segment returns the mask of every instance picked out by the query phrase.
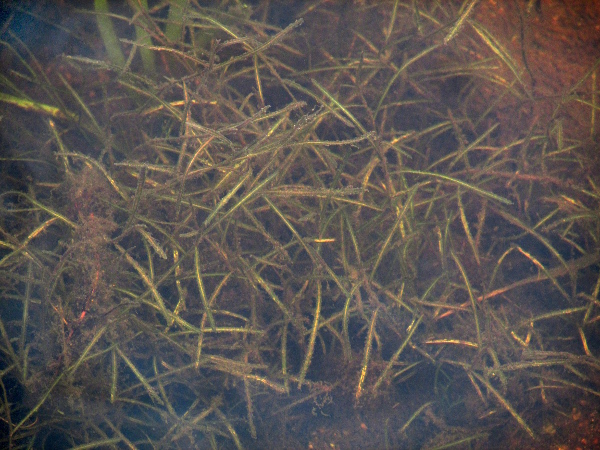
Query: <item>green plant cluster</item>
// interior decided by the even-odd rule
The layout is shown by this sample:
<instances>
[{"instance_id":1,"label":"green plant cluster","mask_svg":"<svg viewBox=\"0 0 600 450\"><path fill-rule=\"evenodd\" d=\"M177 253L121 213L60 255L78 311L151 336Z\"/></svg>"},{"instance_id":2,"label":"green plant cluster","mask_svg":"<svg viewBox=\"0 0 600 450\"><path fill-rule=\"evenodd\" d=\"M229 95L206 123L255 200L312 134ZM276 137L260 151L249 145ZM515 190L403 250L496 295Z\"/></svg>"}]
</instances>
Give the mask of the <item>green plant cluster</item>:
<instances>
[{"instance_id":1,"label":"green plant cluster","mask_svg":"<svg viewBox=\"0 0 600 450\"><path fill-rule=\"evenodd\" d=\"M11 448L305 448L301 430L327 416L326 402L339 411L383 411L385 417L371 443L378 448L426 446L422 433L427 424L448 438L443 445L488 442L491 431L509 423L532 438L541 431L528 415L536 403L563 401L565 392L599 398L600 187L589 136L571 135L560 120L560 111L575 103L588 105L592 135L598 108L594 92L583 89L594 70L571 92L555 101L553 118L544 121L529 113L535 102L525 72L496 38L471 16L475 2L425 2L357 3L351 12L317 3L302 5L284 25L288 5L247 6L236 2L211 9L194 2L132 2L127 12L112 12L99 0L94 11L76 12L99 30L84 38L104 50L94 56L69 54L46 64L6 26L1 37L2 53L13 62L0 78L3 148L0 202L0 446ZM423 393L409 403L405 385Z\"/></svg>"}]
</instances>

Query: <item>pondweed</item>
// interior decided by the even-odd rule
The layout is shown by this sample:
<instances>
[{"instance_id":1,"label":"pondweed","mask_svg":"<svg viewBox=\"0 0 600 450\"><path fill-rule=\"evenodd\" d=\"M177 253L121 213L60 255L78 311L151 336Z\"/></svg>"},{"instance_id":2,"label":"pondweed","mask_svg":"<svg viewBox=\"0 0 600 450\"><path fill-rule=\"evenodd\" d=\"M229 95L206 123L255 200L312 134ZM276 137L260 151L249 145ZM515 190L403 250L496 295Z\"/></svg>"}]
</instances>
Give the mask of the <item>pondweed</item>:
<instances>
[{"instance_id":1,"label":"pondweed","mask_svg":"<svg viewBox=\"0 0 600 450\"><path fill-rule=\"evenodd\" d=\"M3 153L0 228L0 331L3 446L10 448L220 448L307 448L306 431L320 425L349 429L360 412L361 448L488 445L504 424L516 424L525 436L541 433L531 408L538 403L570 409L562 394L599 396L599 329L600 197L593 145L560 114L574 105L587 113L586 129L596 135L596 64L567 95L540 100L531 79L532 71L483 24L478 2L406 2L357 4L350 10L317 2L300 6L227 2L215 9L195 2L131 2L119 9L97 0L94 11L70 11L71 32L60 15L50 18L49 38L66 44L52 60L23 41L16 28L19 20L43 21L43 10L24 11L14 4L3 27L1 92Z\"/></svg>"}]
</instances>

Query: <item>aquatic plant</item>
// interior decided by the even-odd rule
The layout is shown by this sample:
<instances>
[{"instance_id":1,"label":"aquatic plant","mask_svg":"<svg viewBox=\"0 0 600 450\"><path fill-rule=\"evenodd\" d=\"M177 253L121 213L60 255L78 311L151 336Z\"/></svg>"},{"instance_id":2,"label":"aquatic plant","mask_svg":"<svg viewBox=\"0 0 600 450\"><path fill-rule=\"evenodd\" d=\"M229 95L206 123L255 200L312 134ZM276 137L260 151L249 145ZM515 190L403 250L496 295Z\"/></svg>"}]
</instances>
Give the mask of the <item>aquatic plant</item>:
<instances>
[{"instance_id":1,"label":"aquatic plant","mask_svg":"<svg viewBox=\"0 0 600 450\"><path fill-rule=\"evenodd\" d=\"M527 70L476 17L476 2L423 5L418 2L362 5L352 14L316 3L293 10L284 5L247 6L235 1L212 9L193 2L134 2L117 12L98 0L93 11L75 11L82 28L69 34L65 54L46 62L11 29L11 20L37 15L15 8L3 28L2 51L11 62L0 80L4 153L0 194L0 374L3 446L46 448L191 448L305 446L301 430L331 415L342 421L361 411L375 446L442 445L423 441L422 429L429 425L445 443L490 442L490 432L510 422L534 438L541 426L529 412L535 403L563 405L565 392L599 396L598 327L600 196L589 134L596 135L595 65L568 93L541 106ZM561 117L561 110L582 107L589 119L585 137Z\"/></svg>"}]
</instances>

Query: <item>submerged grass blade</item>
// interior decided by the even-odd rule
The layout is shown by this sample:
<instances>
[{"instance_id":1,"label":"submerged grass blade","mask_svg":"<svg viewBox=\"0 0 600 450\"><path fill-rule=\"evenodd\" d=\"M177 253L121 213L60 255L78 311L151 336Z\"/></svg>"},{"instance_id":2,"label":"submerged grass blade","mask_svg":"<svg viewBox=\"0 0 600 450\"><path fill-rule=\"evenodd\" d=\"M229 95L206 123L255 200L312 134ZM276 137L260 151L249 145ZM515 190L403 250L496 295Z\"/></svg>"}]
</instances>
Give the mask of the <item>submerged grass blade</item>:
<instances>
[{"instance_id":1,"label":"submerged grass blade","mask_svg":"<svg viewBox=\"0 0 600 450\"><path fill-rule=\"evenodd\" d=\"M63 112L60 108L27 99L17 97L4 93L0 93L0 101L6 103L11 104L26 111L37 113L50 116L56 119L66 120L68 119L75 120L76 116L70 112Z\"/></svg>"},{"instance_id":2,"label":"submerged grass blade","mask_svg":"<svg viewBox=\"0 0 600 450\"><path fill-rule=\"evenodd\" d=\"M443 42L447 45L458 33L471 13L473 8L479 0L469 0L460 7L462 12L460 16L448 34L444 38Z\"/></svg>"},{"instance_id":3,"label":"submerged grass blade","mask_svg":"<svg viewBox=\"0 0 600 450\"><path fill-rule=\"evenodd\" d=\"M406 173L426 176L427 177L437 178L465 188L478 194L484 197L495 200L501 203L508 205L512 205L511 201L503 197L482 189L474 185L452 177L439 173L413 170L409 169L401 169L399 173Z\"/></svg>"},{"instance_id":4,"label":"submerged grass blade","mask_svg":"<svg viewBox=\"0 0 600 450\"><path fill-rule=\"evenodd\" d=\"M115 349L119 355L134 374L143 386L150 397L154 402L160 405L164 405L164 403L155 389L154 389L143 375L126 355L122 351L118 346L115 346Z\"/></svg>"},{"instance_id":5,"label":"submerged grass blade","mask_svg":"<svg viewBox=\"0 0 600 450\"><path fill-rule=\"evenodd\" d=\"M246 182L250 178L251 173L246 173L234 187L222 198L203 223L205 227L209 225L213 219L218 213L231 199L235 194Z\"/></svg>"},{"instance_id":6,"label":"submerged grass blade","mask_svg":"<svg viewBox=\"0 0 600 450\"><path fill-rule=\"evenodd\" d=\"M212 331L216 333L216 324L208 301L206 295L200 267L200 259L198 247L194 247L194 254L195 274L198 287L200 294L201 299L204 307L204 312L206 315L210 324Z\"/></svg>"},{"instance_id":7,"label":"submerged grass blade","mask_svg":"<svg viewBox=\"0 0 600 450\"><path fill-rule=\"evenodd\" d=\"M123 68L125 65L125 58L122 51L120 43L112 22L112 19L109 14L108 0L94 0L94 7L97 14L97 24L106 50L110 60L113 64L119 68Z\"/></svg>"},{"instance_id":8,"label":"submerged grass blade","mask_svg":"<svg viewBox=\"0 0 600 450\"><path fill-rule=\"evenodd\" d=\"M14 438L16 432L26 424L39 410L48 399L50 395L54 389L59 383L67 372L63 372L58 375L50 386L45 392L40 399L35 405L25 416L21 421L12 428L11 433Z\"/></svg>"},{"instance_id":9,"label":"submerged grass blade","mask_svg":"<svg viewBox=\"0 0 600 450\"><path fill-rule=\"evenodd\" d=\"M148 46L152 44L151 34L148 31L146 27L152 26L151 18L148 16L148 23L144 23L141 26L139 23L135 23L136 41L139 45L139 49L145 73L149 75L154 75L156 70L155 60L153 51ZM136 0L135 2L131 2L136 9L141 13L141 16L148 15L148 4L147 0Z\"/></svg>"},{"instance_id":10,"label":"submerged grass blade","mask_svg":"<svg viewBox=\"0 0 600 450\"><path fill-rule=\"evenodd\" d=\"M373 342L374 337L376 332L375 325L379 309L378 307L373 313L371 319L368 332L363 354L363 359L361 367L360 375L357 387L355 393L355 400L359 400L362 395L363 391L363 386L366 378Z\"/></svg>"},{"instance_id":11,"label":"submerged grass blade","mask_svg":"<svg viewBox=\"0 0 600 450\"><path fill-rule=\"evenodd\" d=\"M313 318L313 324L310 335L305 357L298 378L298 390L302 387L306 375L311 363L319 327L319 322L321 314L322 297L320 282L317 282L317 295Z\"/></svg>"},{"instance_id":12,"label":"submerged grass blade","mask_svg":"<svg viewBox=\"0 0 600 450\"><path fill-rule=\"evenodd\" d=\"M534 432L506 399L490 384L488 380L476 372L471 370L467 369L467 373L476 379L484 385L488 391L492 393L493 395L498 401L513 417L525 432L535 440L536 436Z\"/></svg>"},{"instance_id":13,"label":"submerged grass blade","mask_svg":"<svg viewBox=\"0 0 600 450\"><path fill-rule=\"evenodd\" d=\"M92 339L85 348L78 359L73 365L68 368L68 372L72 374L77 371L79 367L87 357L92 348L95 346L106 331L109 325L106 325L99 330L99 331L95 333Z\"/></svg>"},{"instance_id":14,"label":"submerged grass blade","mask_svg":"<svg viewBox=\"0 0 600 450\"><path fill-rule=\"evenodd\" d=\"M388 82L380 98L377 106L374 111L374 115L377 116L381 109L384 102L396 80L413 64L438 48L441 44L434 44L411 58L405 61L402 66L398 69Z\"/></svg>"},{"instance_id":15,"label":"submerged grass blade","mask_svg":"<svg viewBox=\"0 0 600 450\"><path fill-rule=\"evenodd\" d=\"M167 309L164 300L159 292L156 284L155 283L135 259L123 248L119 245L115 243L115 247L119 250L126 260L136 271L140 276L144 283L152 293L158 307L168 324L172 324L174 319Z\"/></svg>"},{"instance_id":16,"label":"submerged grass blade","mask_svg":"<svg viewBox=\"0 0 600 450\"><path fill-rule=\"evenodd\" d=\"M510 70L518 81L521 86L526 89L526 87L516 63L509 53L487 29L480 24L473 21L469 21L469 24L487 45L500 59Z\"/></svg>"},{"instance_id":17,"label":"submerged grass blade","mask_svg":"<svg viewBox=\"0 0 600 450\"><path fill-rule=\"evenodd\" d=\"M404 350L409 343L412 337L417 330L424 316L422 315L417 319L413 321L410 326L406 337L400 346L394 354L379 377L375 383L373 387L373 392L376 392L379 387L387 378L389 373Z\"/></svg>"},{"instance_id":18,"label":"submerged grass blade","mask_svg":"<svg viewBox=\"0 0 600 450\"><path fill-rule=\"evenodd\" d=\"M410 417L400 429L399 432L400 434L404 433L415 419L427 408L434 403L430 401L425 403L418 408Z\"/></svg>"},{"instance_id":19,"label":"submerged grass blade","mask_svg":"<svg viewBox=\"0 0 600 450\"><path fill-rule=\"evenodd\" d=\"M452 249L451 251L451 255L457 266L461 274L470 299L474 321L477 339L478 348L482 349L482 343L481 332L479 322L477 303L469 280L466 272L462 264Z\"/></svg>"}]
</instances>

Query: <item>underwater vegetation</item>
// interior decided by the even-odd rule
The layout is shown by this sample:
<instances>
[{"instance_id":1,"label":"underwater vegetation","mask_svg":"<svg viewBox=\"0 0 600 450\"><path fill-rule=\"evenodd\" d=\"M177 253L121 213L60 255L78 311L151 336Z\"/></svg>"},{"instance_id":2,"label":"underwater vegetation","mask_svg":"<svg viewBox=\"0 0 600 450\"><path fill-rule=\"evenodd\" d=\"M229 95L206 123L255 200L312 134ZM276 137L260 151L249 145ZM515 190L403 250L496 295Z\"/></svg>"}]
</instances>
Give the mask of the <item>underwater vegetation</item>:
<instances>
[{"instance_id":1,"label":"underwater vegetation","mask_svg":"<svg viewBox=\"0 0 600 450\"><path fill-rule=\"evenodd\" d=\"M597 144L597 61L553 96L523 42L517 53L487 26L481 12L486 2L354 2L264 3L132 0L118 4L97 0L85 10L65 4L9 5L3 8L0 41L0 445L4 448L315 448L317 429L343 430L336 448L493 448L515 437L532 443L550 428L553 415L568 414L581 400L596 405L600 400L600 168ZM520 12L522 38L537 2L527 2ZM46 32L47 41L33 39L30 27Z\"/></svg>"}]
</instances>

